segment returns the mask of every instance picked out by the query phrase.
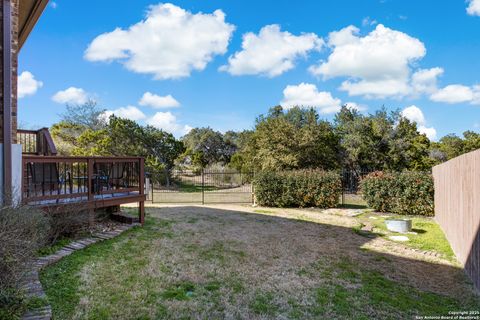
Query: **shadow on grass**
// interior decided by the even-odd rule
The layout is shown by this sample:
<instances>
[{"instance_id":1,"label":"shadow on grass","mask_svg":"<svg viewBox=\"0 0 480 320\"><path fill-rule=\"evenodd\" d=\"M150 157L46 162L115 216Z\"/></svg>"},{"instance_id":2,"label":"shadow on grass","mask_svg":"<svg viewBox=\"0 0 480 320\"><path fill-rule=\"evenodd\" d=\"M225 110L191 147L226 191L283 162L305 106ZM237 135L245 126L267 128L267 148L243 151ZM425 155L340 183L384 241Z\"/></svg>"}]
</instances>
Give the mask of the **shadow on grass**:
<instances>
[{"instance_id":1,"label":"shadow on grass","mask_svg":"<svg viewBox=\"0 0 480 320\"><path fill-rule=\"evenodd\" d=\"M106 318L167 318L169 313L172 318L225 318L226 301L233 303L238 314L231 314L231 318L311 318L402 319L430 315L447 315L449 311L480 309L480 302L473 296L462 270L449 265L433 263L370 249L366 245L375 239L356 234L352 228L247 212L204 207L186 206L173 208L149 208L150 217L153 210L159 218L149 218L144 228L138 228L113 240L98 244L67 257L43 272L41 279L53 308L55 318L69 318L80 309L82 318L91 318L100 307ZM145 272L135 258L148 266L150 248L168 231L175 240L171 244L176 256L172 265L168 265L165 270L175 269L177 273L174 279L164 277L154 278L141 276ZM88 285L81 282L77 275L85 265L97 265L104 281L109 278L115 285L92 280ZM215 272L214 286L193 282L196 277L186 277L189 271L197 274L213 264L222 266ZM191 230L193 224L198 224L195 232L216 245L208 248L185 246L194 240L185 230ZM227 287L225 275L237 275L243 290L237 291ZM92 305L77 307L83 299L82 292L87 292ZM241 260L230 243L244 245ZM144 300L138 288L149 288L149 300ZM211 292L218 292L223 298L217 302ZM182 300L182 305L174 303L170 300ZM159 305L163 306L160 313L155 313ZM127 266L135 267L136 271L129 270ZM271 292L264 288L275 288ZM183 224L189 225L182 229Z\"/></svg>"},{"instance_id":2,"label":"shadow on grass","mask_svg":"<svg viewBox=\"0 0 480 320\"><path fill-rule=\"evenodd\" d=\"M357 204L340 204L339 203L338 208L351 209L366 209L369 208L365 205Z\"/></svg>"},{"instance_id":3,"label":"shadow on grass","mask_svg":"<svg viewBox=\"0 0 480 320\"><path fill-rule=\"evenodd\" d=\"M426 230L422 229L412 228L412 232L414 232L418 234L423 234L427 232Z\"/></svg>"}]
</instances>

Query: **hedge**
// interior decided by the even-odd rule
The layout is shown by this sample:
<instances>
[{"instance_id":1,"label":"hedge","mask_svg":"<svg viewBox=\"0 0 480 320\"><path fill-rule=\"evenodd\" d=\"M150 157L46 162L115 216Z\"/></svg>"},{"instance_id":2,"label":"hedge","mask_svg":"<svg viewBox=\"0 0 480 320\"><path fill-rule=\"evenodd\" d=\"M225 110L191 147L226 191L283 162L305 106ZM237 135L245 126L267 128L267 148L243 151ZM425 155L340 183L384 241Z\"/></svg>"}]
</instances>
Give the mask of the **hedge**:
<instances>
[{"instance_id":1,"label":"hedge","mask_svg":"<svg viewBox=\"0 0 480 320\"><path fill-rule=\"evenodd\" d=\"M269 172L263 172L257 173L254 179L254 190L256 201L260 206L279 207L312 207L329 208L337 206L341 192L341 181L338 173L315 170L301 170L297 171Z\"/></svg>"},{"instance_id":2,"label":"hedge","mask_svg":"<svg viewBox=\"0 0 480 320\"><path fill-rule=\"evenodd\" d=\"M430 173L410 172L373 172L363 178L360 184L360 188L363 198L370 207L381 212L389 212L404 215L415 215L434 216L434 188L433 179Z\"/></svg>"}]
</instances>

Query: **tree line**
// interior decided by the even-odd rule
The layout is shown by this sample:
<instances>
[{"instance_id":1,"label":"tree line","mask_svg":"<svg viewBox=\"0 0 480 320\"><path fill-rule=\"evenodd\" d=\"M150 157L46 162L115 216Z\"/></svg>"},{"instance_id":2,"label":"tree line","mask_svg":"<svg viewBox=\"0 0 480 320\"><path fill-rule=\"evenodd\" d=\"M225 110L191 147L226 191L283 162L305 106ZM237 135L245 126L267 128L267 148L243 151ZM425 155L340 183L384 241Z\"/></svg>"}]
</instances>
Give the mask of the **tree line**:
<instances>
[{"instance_id":1,"label":"tree line","mask_svg":"<svg viewBox=\"0 0 480 320\"><path fill-rule=\"evenodd\" d=\"M215 166L227 167L244 171L307 169L317 169L334 170L343 168L356 171L372 170L413 171L428 171L433 166L467 152L480 148L480 134L467 130L461 138L451 133L434 143L418 131L417 124L402 116L399 111L389 112L384 108L366 115L344 105L331 122L321 119L316 109L297 108L285 109L280 106L273 107L265 114L258 116L252 130L219 132L209 128L195 128L178 140L172 134L151 126L142 126L134 121L113 116L106 117L104 111L93 102L78 106L68 106L60 121L51 127L51 133L61 155L142 156L146 158L147 171L156 172L178 168L200 169Z\"/></svg>"}]
</instances>

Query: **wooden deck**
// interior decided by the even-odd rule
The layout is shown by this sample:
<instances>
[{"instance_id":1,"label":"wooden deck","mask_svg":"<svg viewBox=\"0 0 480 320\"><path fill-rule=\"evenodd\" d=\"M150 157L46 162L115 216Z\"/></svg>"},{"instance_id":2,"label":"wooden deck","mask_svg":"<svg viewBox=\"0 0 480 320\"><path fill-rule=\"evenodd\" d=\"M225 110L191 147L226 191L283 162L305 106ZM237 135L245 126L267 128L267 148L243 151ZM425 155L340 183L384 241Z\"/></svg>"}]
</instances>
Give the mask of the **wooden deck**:
<instances>
[{"instance_id":1,"label":"wooden deck","mask_svg":"<svg viewBox=\"0 0 480 320\"><path fill-rule=\"evenodd\" d=\"M22 181L22 200L24 204L45 207L68 205L80 205L92 210L117 206L123 204L139 202L139 219L142 224L144 220L144 202L146 198L144 190L144 159L139 157L66 157L30 155L24 154L22 161L23 170Z\"/></svg>"}]
</instances>

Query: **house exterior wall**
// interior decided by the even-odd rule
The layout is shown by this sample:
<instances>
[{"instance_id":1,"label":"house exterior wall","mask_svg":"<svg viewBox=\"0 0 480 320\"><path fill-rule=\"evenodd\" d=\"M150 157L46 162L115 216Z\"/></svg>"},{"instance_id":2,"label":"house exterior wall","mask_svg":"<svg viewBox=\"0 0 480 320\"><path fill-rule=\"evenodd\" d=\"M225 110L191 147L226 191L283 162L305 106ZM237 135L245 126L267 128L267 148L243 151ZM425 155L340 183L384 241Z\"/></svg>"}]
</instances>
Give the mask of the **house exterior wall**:
<instances>
[{"instance_id":1,"label":"house exterior wall","mask_svg":"<svg viewBox=\"0 0 480 320\"><path fill-rule=\"evenodd\" d=\"M11 200L13 205L15 206L20 204L22 195L22 145L18 144L12 144L12 189ZM0 192L0 204L3 203L5 194L4 194L2 185L0 185L0 189L2 189L2 192ZM3 181L3 170L0 170L0 181ZM0 157L0 168L4 167L3 166L3 157ZM3 153L3 144L0 143L0 154Z\"/></svg>"},{"instance_id":2,"label":"house exterior wall","mask_svg":"<svg viewBox=\"0 0 480 320\"><path fill-rule=\"evenodd\" d=\"M12 60L11 64L12 68L12 109L11 113L12 125L12 140L15 144L17 140L17 85L18 77L17 73L18 69L18 18L19 0L10 0L11 6L11 22L12 28L11 32L12 46ZM0 63L0 143L3 143L3 85L3 63ZM2 31L0 35L0 47L2 59L3 59L3 5L4 1L0 0L0 13L2 20L0 27Z\"/></svg>"}]
</instances>

